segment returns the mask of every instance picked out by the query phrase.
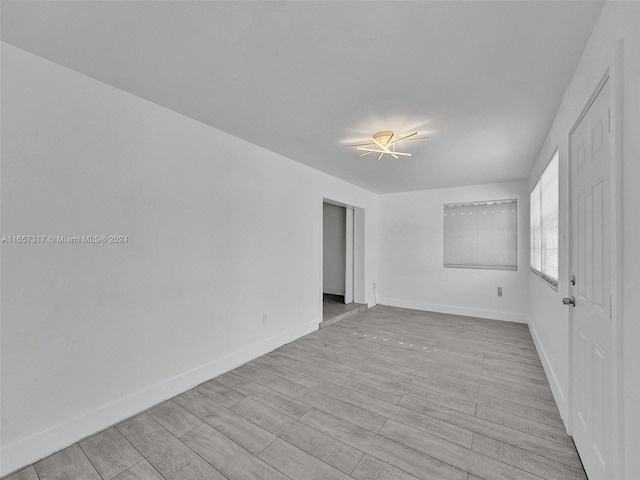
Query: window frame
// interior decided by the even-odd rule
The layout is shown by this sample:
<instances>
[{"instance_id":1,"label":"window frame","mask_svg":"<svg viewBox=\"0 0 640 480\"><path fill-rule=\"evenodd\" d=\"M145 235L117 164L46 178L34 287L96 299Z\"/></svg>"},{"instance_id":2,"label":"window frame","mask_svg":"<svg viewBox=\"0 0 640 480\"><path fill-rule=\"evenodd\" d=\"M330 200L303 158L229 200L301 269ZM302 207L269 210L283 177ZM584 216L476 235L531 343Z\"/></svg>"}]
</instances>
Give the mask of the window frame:
<instances>
[{"instance_id":1,"label":"window frame","mask_svg":"<svg viewBox=\"0 0 640 480\"><path fill-rule=\"evenodd\" d=\"M560 185L559 177L560 169L560 160L559 149L556 148L542 171L530 193L530 219L532 213L531 208L531 196L537 188L540 196L538 203L539 212L538 217L540 221L538 229L540 248L540 271L533 266L533 249L530 243L530 261L529 263L531 272L542 279L548 285L556 291L558 291L559 275L558 271L558 279L555 279L544 272L544 264L543 259L545 248L543 236L543 225L542 206L543 202L542 193L542 181L543 177L553 162L557 159L557 176L558 180L557 185L557 206L556 213L558 217L558 237L557 241L558 249L558 269L559 271L560 255L559 249L560 243L559 227ZM530 220L530 229L529 236L531 244L532 238L531 231L532 225Z\"/></svg>"}]
</instances>

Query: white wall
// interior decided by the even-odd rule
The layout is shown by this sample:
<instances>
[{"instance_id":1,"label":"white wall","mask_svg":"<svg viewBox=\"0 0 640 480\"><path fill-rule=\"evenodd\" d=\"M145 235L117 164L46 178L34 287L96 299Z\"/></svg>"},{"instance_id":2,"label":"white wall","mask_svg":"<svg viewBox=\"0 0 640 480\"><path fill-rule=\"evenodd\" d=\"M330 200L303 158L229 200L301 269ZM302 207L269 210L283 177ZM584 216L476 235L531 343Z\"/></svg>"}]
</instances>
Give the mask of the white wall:
<instances>
[{"instance_id":1,"label":"white wall","mask_svg":"<svg viewBox=\"0 0 640 480\"><path fill-rule=\"evenodd\" d=\"M623 343L621 351L617 352L623 360L623 412L619 420L623 427L624 449L624 478L629 480L640 478L640 386L640 324L638 320L640 309L640 252L637 246L640 242L640 218L637 208L640 203L640 190L637 186L640 175L640 76L640 2L611 2L606 4L587 46L571 83L567 89L562 102L529 180L531 188L557 146L560 153L560 256L559 289L556 293L532 275L530 285L530 325L536 336L545 365L553 378L552 386L562 414L566 421L567 411L569 344L568 309L561 305L561 298L569 294L568 221L568 143L569 133L607 69L615 66L616 41L622 40L622 75L612 78L614 89L621 88L623 97L622 109L618 109L619 117L613 117L613 131L620 135L622 164L618 172L621 176L623 202L620 217L623 224L621 229L622 265L619 279L623 282L621 296L615 304L614 309L620 329L619 336Z\"/></svg>"},{"instance_id":2,"label":"white wall","mask_svg":"<svg viewBox=\"0 0 640 480\"><path fill-rule=\"evenodd\" d=\"M2 43L2 235L128 235L128 243L117 245L74 244L2 245L2 400L2 475L38 459L81 438L315 329L321 320L322 238L322 198L330 198L366 209L365 295L371 300L376 279L377 197L366 191L11 46Z\"/></svg>"},{"instance_id":3,"label":"white wall","mask_svg":"<svg viewBox=\"0 0 640 480\"><path fill-rule=\"evenodd\" d=\"M529 198L526 181L380 195L379 262L380 302L386 305L520 322L526 322L528 307L527 300L529 263L528 258ZM477 269L443 268L443 205L448 203L506 199L516 198L518 202L518 271ZM503 287L503 296L498 298L497 291L498 286Z\"/></svg>"},{"instance_id":4,"label":"white wall","mask_svg":"<svg viewBox=\"0 0 640 480\"><path fill-rule=\"evenodd\" d=\"M346 258L346 208L327 203L323 203L323 210L323 292L338 295L345 295Z\"/></svg>"}]
</instances>

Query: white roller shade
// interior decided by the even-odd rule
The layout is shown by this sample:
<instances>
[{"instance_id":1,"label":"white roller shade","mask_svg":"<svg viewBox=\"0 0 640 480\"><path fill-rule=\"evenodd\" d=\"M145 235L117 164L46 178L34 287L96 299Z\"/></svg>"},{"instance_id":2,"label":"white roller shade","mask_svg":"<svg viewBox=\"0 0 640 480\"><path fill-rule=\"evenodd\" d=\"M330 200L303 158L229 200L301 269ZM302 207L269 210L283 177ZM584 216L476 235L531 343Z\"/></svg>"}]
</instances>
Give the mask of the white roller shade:
<instances>
[{"instance_id":1,"label":"white roller shade","mask_svg":"<svg viewBox=\"0 0 640 480\"><path fill-rule=\"evenodd\" d=\"M476 202L464 204L452 204L444 205L444 266L453 267L506 269L513 270L517 269L517 203L514 199L489 202Z\"/></svg>"}]
</instances>

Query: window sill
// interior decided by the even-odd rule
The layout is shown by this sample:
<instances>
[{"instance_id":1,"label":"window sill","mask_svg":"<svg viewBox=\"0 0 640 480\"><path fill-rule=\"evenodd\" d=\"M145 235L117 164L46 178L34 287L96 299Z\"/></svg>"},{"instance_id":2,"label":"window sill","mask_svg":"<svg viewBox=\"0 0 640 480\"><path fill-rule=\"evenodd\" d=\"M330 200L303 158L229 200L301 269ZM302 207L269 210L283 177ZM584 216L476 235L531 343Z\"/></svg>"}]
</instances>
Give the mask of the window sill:
<instances>
[{"instance_id":1,"label":"window sill","mask_svg":"<svg viewBox=\"0 0 640 480\"><path fill-rule=\"evenodd\" d=\"M468 265L448 264L444 264L443 267L446 268L472 269L498 270L503 271L517 271L517 266L490 266Z\"/></svg>"},{"instance_id":2,"label":"window sill","mask_svg":"<svg viewBox=\"0 0 640 480\"><path fill-rule=\"evenodd\" d=\"M538 277L539 277L542 282L557 292L558 292L558 282L549 278L545 276L540 272L534 269L534 268L530 268L531 272Z\"/></svg>"}]
</instances>

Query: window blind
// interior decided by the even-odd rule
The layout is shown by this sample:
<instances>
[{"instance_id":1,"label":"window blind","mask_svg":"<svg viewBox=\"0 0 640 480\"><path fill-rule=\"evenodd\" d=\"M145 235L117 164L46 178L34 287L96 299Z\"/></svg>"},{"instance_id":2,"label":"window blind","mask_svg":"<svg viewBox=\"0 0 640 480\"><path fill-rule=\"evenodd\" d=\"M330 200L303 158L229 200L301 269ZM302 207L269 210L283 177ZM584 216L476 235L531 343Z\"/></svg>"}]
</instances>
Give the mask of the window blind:
<instances>
[{"instance_id":1,"label":"window blind","mask_svg":"<svg viewBox=\"0 0 640 480\"><path fill-rule=\"evenodd\" d=\"M558 205L559 195L558 191L559 187L558 180L558 155L557 152L543 173L540 184L541 184L541 235L543 247L542 249L542 274L556 282L558 281Z\"/></svg>"},{"instance_id":2,"label":"window blind","mask_svg":"<svg viewBox=\"0 0 640 480\"><path fill-rule=\"evenodd\" d=\"M444 267L450 267L507 269L512 270L517 269L517 203L514 199L489 202L476 202L464 204L452 204L444 205Z\"/></svg>"},{"instance_id":3,"label":"window blind","mask_svg":"<svg viewBox=\"0 0 640 480\"><path fill-rule=\"evenodd\" d=\"M559 159L558 152L556 152L539 179L530 196L530 227L531 249L531 268L557 286L559 258L558 250L559 226L558 210L559 200Z\"/></svg>"},{"instance_id":4,"label":"window blind","mask_svg":"<svg viewBox=\"0 0 640 480\"><path fill-rule=\"evenodd\" d=\"M530 195L530 237L531 259L531 268L539 272L541 271L541 222L540 218L541 214L540 209L540 183L537 183Z\"/></svg>"}]
</instances>

